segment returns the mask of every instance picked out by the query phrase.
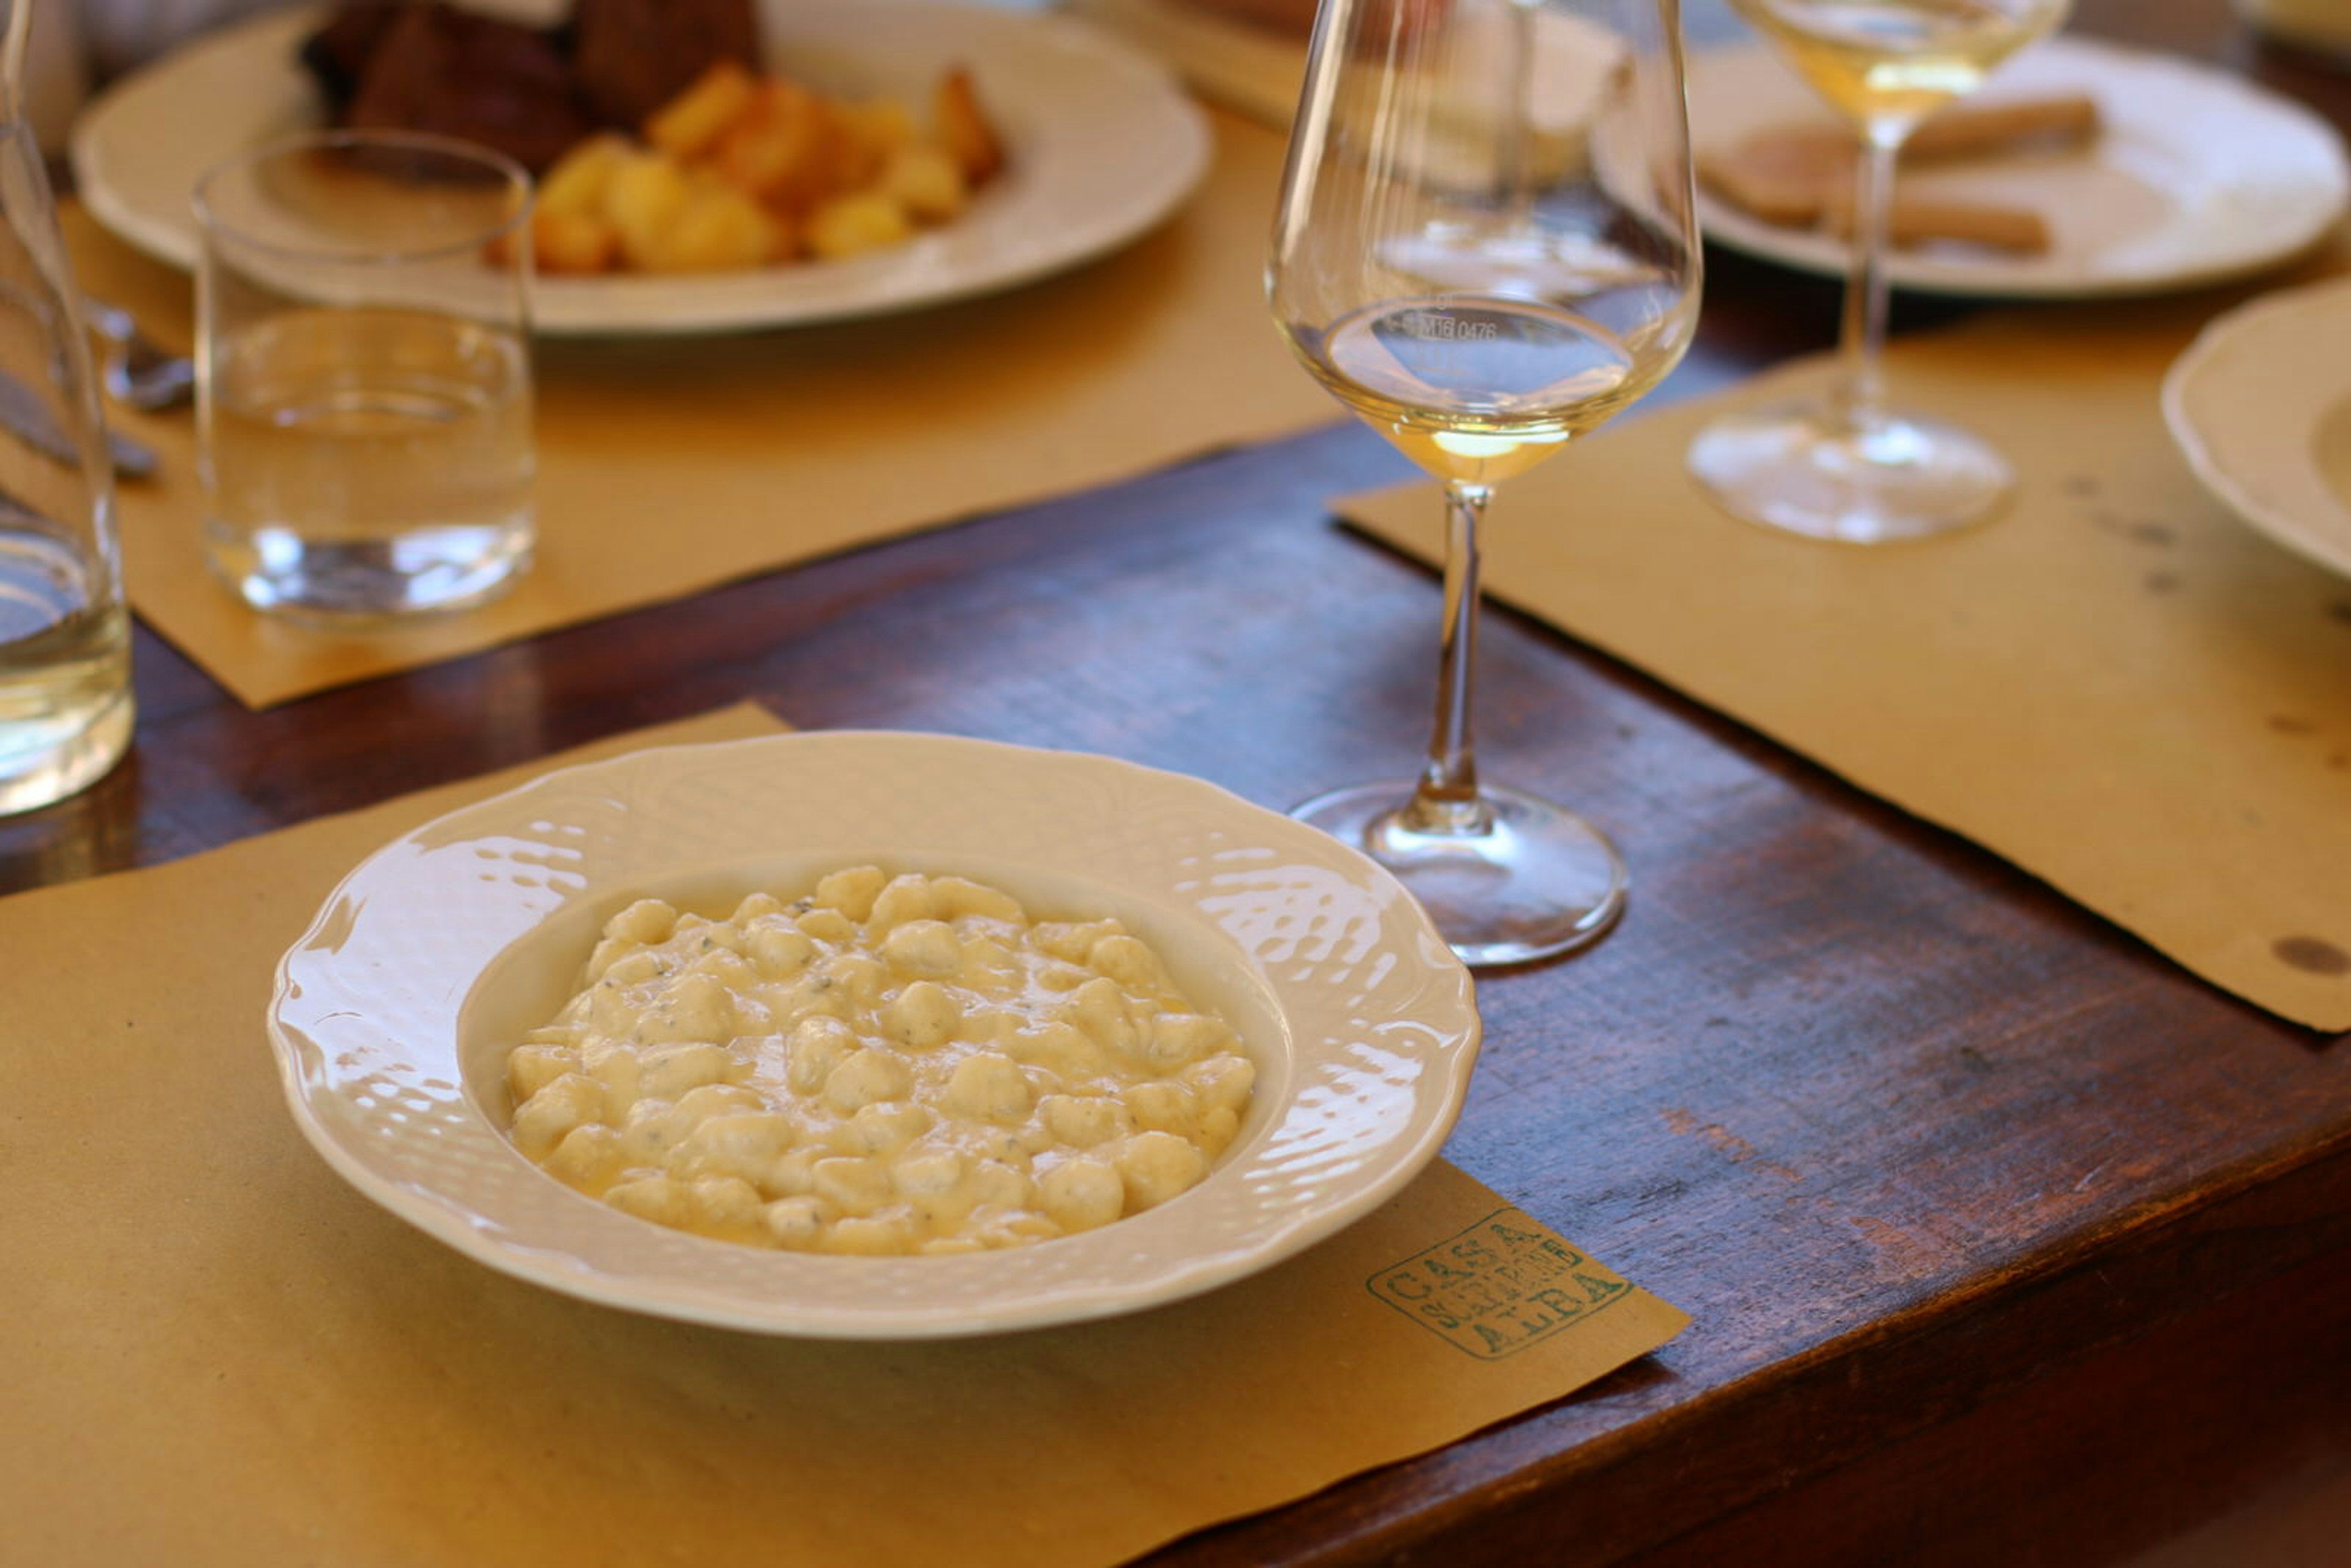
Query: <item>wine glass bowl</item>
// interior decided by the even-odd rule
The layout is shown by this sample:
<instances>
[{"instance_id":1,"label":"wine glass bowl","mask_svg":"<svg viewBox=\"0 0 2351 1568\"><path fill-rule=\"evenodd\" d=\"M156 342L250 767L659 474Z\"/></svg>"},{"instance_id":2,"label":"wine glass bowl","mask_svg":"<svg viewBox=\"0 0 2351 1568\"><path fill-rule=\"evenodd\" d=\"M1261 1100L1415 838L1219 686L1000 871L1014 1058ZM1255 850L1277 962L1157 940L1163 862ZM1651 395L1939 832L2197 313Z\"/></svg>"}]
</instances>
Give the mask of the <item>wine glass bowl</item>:
<instances>
[{"instance_id":1,"label":"wine glass bowl","mask_svg":"<svg viewBox=\"0 0 2351 1568\"><path fill-rule=\"evenodd\" d=\"M1821 98L1850 124L1859 144L1858 185L1853 208L1853 263L1841 335L1842 382L1826 401L1736 413L1710 423L1693 443L1688 460L1692 473L1725 509L1748 520L1809 538L1866 544L1926 537L1980 521L1994 513L2013 487L2013 472L1999 452L1962 428L1886 406L1881 364L1888 303L1885 267L1891 194L1899 150L1917 125L1947 102L1975 90L2002 59L2062 23L2071 0L1731 0L1735 10L1755 26Z\"/></svg>"},{"instance_id":2,"label":"wine glass bowl","mask_svg":"<svg viewBox=\"0 0 2351 1568\"><path fill-rule=\"evenodd\" d=\"M1608 928L1623 907L1626 873L1613 845L1583 820L1533 793L1479 783L1470 739L1480 523L1493 487L1547 460L1649 392L1682 357L1695 327L1700 284L1676 0L1325 0L1319 21L1283 185L1267 282L1272 314L1304 366L1327 391L1447 486L1449 521L1437 710L1421 777L1349 787L1311 800L1293 813L1360 846L1405 881L1464 960L1480 966L1529 961L1582 946Z\"/></svg>"}]
</instances>

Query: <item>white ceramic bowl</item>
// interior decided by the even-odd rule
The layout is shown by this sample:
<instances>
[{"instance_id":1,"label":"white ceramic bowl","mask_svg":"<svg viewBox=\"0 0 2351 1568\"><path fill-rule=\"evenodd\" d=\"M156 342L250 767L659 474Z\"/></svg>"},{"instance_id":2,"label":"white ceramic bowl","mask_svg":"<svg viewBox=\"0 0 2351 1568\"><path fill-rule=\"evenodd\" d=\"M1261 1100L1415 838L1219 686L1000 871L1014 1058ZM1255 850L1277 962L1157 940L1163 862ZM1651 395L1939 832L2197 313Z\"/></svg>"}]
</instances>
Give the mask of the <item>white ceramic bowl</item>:
<instances>
[{"instance_id":1,"label":"white ceramic bowl","mask_svg":"<svg viewBox=\"0 0 2351 1568\"><path fill-rule=\"evenodd\" d=\"M268 1025L295 1120L329 1164L371 1198L479 1261L557 1290L640 1312L761 1332L841 1338L948 1337L1110 1315L1199 1292L1290 1256L1377 1207L1435 1156L1461 1106L1480 1036L1469 977L1402 887L1353 850L1199 780L1101 758L941 737L833 731L648 751L557 772L390 842L350 873L281 965ZM1179 984L1237 1026L1260 1075L1241 1134L1202 1185L1160 1207L1092 1232L999 1253L861 1260L765 1251L661 1228L581 1196L528 1163L505 1136L504 1051L517 1031L545 1020L573 986L598 925L620 905L647 894L712 904L862 862L992 881L1044 915L1114 914L1159 948Z\"/></svg>"}]
</instances>

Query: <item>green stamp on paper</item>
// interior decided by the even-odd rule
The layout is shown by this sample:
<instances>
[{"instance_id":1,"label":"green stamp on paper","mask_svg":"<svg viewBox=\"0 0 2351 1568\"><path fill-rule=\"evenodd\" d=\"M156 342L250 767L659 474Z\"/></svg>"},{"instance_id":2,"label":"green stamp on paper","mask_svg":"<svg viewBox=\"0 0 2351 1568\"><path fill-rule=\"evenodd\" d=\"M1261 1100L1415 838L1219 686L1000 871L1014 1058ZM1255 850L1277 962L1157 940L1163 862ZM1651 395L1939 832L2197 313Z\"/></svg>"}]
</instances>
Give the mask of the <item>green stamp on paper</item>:
<instances>
[{"instance_id":1,"label":"green stamp on paper","mask_svg":"<svg viewBox=\"0 0 2351 1568\"><path fill-rule=\"evenodd\" d=\"M1444 1241L1376 1272L1365 1283L1373 1294L1462 1350L1482 1360L1499 1360L1572 1327L1632 1292L1633 1286L1517 1208L1506 1207Z\"/></svg>"}]
</instances>

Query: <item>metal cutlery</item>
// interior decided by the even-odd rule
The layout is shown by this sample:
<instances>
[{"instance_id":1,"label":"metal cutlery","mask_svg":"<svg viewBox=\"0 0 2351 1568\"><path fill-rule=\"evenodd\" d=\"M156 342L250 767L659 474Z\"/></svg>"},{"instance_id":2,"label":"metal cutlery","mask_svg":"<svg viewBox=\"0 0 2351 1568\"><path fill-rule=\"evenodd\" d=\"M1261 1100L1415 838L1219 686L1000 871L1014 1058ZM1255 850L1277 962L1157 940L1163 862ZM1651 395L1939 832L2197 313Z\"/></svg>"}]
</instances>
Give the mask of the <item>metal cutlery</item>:
<instances>
[{"instance_id":1,"label":"metal cutlery","mask_svg":"<svg viewBox=\"0 0 2351 1568\"><path fill-rule=\"evenodd\" d=\"M70 466L80 461L74 442L37 392L16 377L0 371L0 428L18 436L30 448L55 462ZM158 460L153 449L120 433L110 430L105 435L109 456L116 472L132 478L145 478L154 474Z\"/></svg>"},{"instance_id":2,"label":"metal cutlery","mask_svg":"<svg viewBox=\"0 0 2351 1568\"><path fill-rule=\"evenodd\" d=\"M84 297L84 312L89 326L106 344L101 367L101 380L110 395L125 405L144 412L162 412L185 404L194 396L195 367L191 358L168 352L148 340L131 313L121 308L97 298Z\"/></svg>"}]
</instances>

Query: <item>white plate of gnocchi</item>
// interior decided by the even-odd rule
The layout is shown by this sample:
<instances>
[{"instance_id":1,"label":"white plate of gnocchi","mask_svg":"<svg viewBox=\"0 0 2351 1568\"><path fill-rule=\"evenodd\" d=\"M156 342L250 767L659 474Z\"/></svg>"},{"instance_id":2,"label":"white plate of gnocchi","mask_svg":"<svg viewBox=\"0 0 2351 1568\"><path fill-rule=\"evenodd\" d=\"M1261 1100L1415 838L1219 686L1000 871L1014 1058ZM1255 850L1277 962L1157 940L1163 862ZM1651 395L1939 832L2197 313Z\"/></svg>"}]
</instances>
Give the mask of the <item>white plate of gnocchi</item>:
<instances>
[{"instance_id":1,"label":"white plate of gnocchi","mask_svg":"<svg viewBox=\"0 0 2351 1568\"><path fill-rule=\"evenodd\" d=\"M540 1285L618 1307L742 1330L811 1337L891 1339L971 1335L1123 1313L1190 1295L1275 1264L1371 1211L1433 1159L1460 1111L1481 1035L1469 977L1401 886L1353 850L1199 780L1102 758L921 735L832 731L651 751L557 772L395 840L351 872L280 966L268 1026L294 1118L316 1150L362 1193L465 1255Z\"/></svg>"},{"instance_id":2,"label":"white plate of gnocchi","mask_svg":"<svg viewBox=\"0 0 2351 1568\"><path fill-rule=\"evenodd\" d=\"M624 222L648 209L648 189L668 204L664 232L636 251L566 273L555 267L577 225L552 230L539 241L549 261L533 293L536 329L564 336L672 335L797 325L893 313L1008 289L1082 264L1134 241L1173 214L1207 169L1210 141L1203 115L1163 68L1083 21L938 0L762 0L771 69L820 95L872 110L904 107L918 122L946 76L963 71L984 107L1001 162L967 193L939 194L936 158L908 171L907 194L917 215L897 234L875 235L879 202L858 201L838 214L801 213L771 232L787 261L680 261L695 271L650 270L695 235L718 241L742 231L735 211L683 216L684 183L623 180ZM271 13L211 35L115 84L87 108L74 128L69 152L78 188L93 216L120 238L162 261L192 270L200 248L190 198L198 176L225 157L319 122L325 110L296 53L324 13L303 7ZM474 0L480 10L538 24L551 9L542 0ZM558 179L549 170L547 194L576 209L582 178ZM759 162L759 139L746 133L743 162Z\"/></svg>"}]
</instances>

